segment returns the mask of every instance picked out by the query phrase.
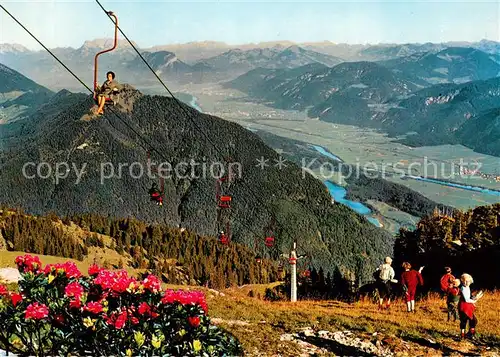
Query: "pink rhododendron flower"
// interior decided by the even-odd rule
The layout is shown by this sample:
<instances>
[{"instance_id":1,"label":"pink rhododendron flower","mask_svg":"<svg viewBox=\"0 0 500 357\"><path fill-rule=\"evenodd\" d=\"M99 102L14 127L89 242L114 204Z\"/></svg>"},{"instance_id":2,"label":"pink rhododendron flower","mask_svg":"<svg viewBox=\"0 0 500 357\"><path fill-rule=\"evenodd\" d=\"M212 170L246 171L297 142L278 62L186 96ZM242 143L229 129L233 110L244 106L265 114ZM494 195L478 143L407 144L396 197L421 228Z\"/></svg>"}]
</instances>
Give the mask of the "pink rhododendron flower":
<instances>
[{"instance_id":1,"label":"pink rhododendron flower","mask_svg":"<svg viewBox=\"0 0 500 357\"><path fill-rule=\"evenodd\" d=\"M103 306L98 302L89 302L84 308L84 310L92 313L97 315L103 311Z\"/></svg>"},{"instance_id":2,"label":"pink rhododendron flower","mask_svg":"<svg viewBox=\"0 0 500 357\"><path fill-rule=\"evenodd\" d=\"M156 276L152 275L148 275L143 281L142 283L145 289L155 293L161 290L161 283L159 279Z\"/></svg>"},{"instance_id":3,"label":"pink rhododendron flower","mask_svg":"<svg viewBox=\"0 0 500 357\"><path fill-rule=\"evenodd\" d=\"M200 317L196 316L192 316L187 318L188 322L192 327L197 328L200 324Z\"/></svg>"},{"instance_id":4,"label":"pink rhododendron flower","mask_svg":"<svg viewBox=\"0 0 500 357\"><path fill-rule=\"evenodd\" d=\"M65 296L68 297L74 297L78 301L81 297L84 291L83 287L77 282L73 282L68 284L65 288Z\"/></svg>"},{"instance_id":5,"label":"pink rhododendron flower","mask_svg":"<svg viewBox=\"0 0 500 357\"><path fill-rule=\"evenodd\" d=\"M47 317L49 313L49 310L46 305L42 304L37 303L39 302L34 302L27 307L25 314L25 318L28 319L40 320Z\"/></svg>"},{"instance_id":6,"label":"pink rhododendron flower","mask_svg":"<svg viewBox=\"0 0 500 357\"><path fill-rule=\"evenodd\" d=\"M88 274L91 276L97 276L102 269L98 266L98 265L94 264L90 266L88 270Z\"/></svg>"},{"instance_id":7,"label":"pink rhododendron flower","mask_svg":"<svg viewBox=\"0 0 500 357\"><path fill-rule=\"evenodd\" d=\"M64 274L68 279L72 279L72 278L76 279L81 277L82 275L75 263L71 262L67 262L62 264L61 263L53 264L49 264L44 267L43 272L46 275L51 274L51 273L56 275L59 274Z\"/></svg>"},{"instance_id":8,"label":"pink rhododendron flower","mask_svg":"<svg viewBox=\"0 0 500 357\"><path fill-rule=\"evenodd\" d=\"M41 268L42 264L39 258L28 254L23 256L18 256L15 260L16 265L17 265L20 272L32 272L36 273L37 272L39 268Z\"/></svg>"},{"instance_id":9,"label":"pink rhododendron flower","mask_svg":"<svg viewBox=\"0 0 500 357\"><path fill-rule=\"evenodd\" d=\"M11 301L14 307L16 307L18 303L22 301L23 300L23 296L21 294L17 293L13 293L12 295L11 293Z\"/></svg>"}]
</instances>

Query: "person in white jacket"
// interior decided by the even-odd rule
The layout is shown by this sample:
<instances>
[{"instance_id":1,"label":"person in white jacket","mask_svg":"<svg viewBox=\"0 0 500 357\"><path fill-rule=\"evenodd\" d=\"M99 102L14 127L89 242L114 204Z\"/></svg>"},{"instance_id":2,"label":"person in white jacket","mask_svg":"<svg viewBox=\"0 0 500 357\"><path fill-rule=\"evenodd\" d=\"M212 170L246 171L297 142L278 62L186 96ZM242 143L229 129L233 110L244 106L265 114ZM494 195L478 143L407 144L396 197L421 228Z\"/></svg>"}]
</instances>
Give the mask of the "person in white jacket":
<instances>
[{"instance_id":1,"label":"person in white jacket","mask_svg":"<svg viewBox=\"0 0 500 357\"><path fill-rule=\"evenodd\" d=\"M391 265L393 260L389 257L386 257L383 264L377 269L377 288L379 295L379 309L389 309L390 307L392 290L391 287L391 282L397 282L395 278L395 272ZM384 306L384 301L386 302Z\"/></svg>"}]
</instances>

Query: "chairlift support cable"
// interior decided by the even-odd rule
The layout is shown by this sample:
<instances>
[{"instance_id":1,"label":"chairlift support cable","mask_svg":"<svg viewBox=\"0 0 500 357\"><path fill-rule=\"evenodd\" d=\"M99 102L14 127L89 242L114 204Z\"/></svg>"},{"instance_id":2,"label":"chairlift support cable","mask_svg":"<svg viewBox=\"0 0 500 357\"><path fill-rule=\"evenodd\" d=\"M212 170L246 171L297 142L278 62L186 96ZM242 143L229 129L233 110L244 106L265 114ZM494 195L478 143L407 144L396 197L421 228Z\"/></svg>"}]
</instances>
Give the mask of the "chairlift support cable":
<instances>
[{"instance_id":1,"label":"chairlift support cable","mask_svg":"<svg viewBox=\"0 0 500 357\"><path fill-rule=\"evenodd\" d=\"M217 152L221 153L217 147L203 131L198 127L188 111L184 107L168 88L158 76L133 44L121 29L116 20L115 25L115 31L119 30L143 61L154 74L164 87L167 90L174 100L192 122L195 127L199 130L212 145ZM88 86L69 68L48 48L28 29L0 3L0 7L5 12L20 26L38 43L82 85L91 93L95 92ZM146 139L140 134L130 125L112 108L108 108L124 125L138 137L145 142L148 148L145 147L139 143L139 145L147 152L151 150L163 157L162 153L157 149ZM98 0L96 1L110 19L113 22L112 14L114 13L105 10ZM253 194L253 190L243 181L242 182ZM257 236L261 236L260 234L256 234L253 229L249 229L249 231ZM275 215L271 213L271 217L276 221ZM250 228L248 225L242 224L245 228ZM262 203L261 199L256 196L255 197ZM284 225L281 228L286 229ZM264 204L262 207L266 209Z\"/></svg>"},{"instance_id":2,"label":"chairlift support cable","mask_svg":"<svg viewBox=\"0 0 500 357\"><path fill-rule=\"evenodd\" d=\"M147 61L134 44L123 31L120 26L116 25L117 28L137 54L165 89L195 127L206 139L218 153L225 157L218 148L215 144L208 136L196 123L192 116L189 112L180 102L174 95L163 81L156 72ZM246 186L246 187L261 204L261 207L266 208L262 200L255 193L246 182L242 181L242 184ZM112 22L114 22L108 11L102 5L99 0L95 0L99 6ZM271 211L271 217L278 221ZM282 229L286 230L287 229L285 225L282 225Z\"/></svg>"}]
</instances>

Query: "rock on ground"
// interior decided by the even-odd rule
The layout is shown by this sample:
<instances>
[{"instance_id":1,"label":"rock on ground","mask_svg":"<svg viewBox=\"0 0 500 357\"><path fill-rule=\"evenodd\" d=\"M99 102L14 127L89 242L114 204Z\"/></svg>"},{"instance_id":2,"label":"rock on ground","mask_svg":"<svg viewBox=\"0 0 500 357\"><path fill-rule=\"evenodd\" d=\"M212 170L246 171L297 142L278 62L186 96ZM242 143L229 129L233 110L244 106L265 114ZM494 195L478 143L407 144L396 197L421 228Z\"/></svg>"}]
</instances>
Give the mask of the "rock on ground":
<instances>
[{"instance_id":1,"label":"rock on ground","mask_svg":"<svg viewBox=\"0 0 500 357\"><path fill-rule=\"evenodd\" d=\"M22 278L20 272L15 268L1 268L0 271L0 282L7 283L18 283L18 281L23 279Z\"/></svg>"},{"instance_id":2,"label":"rock on ground","mask_svg":"<svg viewBox=\"0 0 500 357\"><path fill-rule=\"evenodd\" d=\"M393 356L389 349L385 348L379 344L375 344L368 340L359 338L353 333L349 331L342 331L332 332L323 330L318 332L308 326L297 333L291 334L283 334L280 339L283 341L295 341L300 347L303 352L302 356L308 356L316 354L325 354L333 350L344 351L349 354L355 353L356 355L371 356L381 356L388 357Z\"/></svg>"}]
</instances>

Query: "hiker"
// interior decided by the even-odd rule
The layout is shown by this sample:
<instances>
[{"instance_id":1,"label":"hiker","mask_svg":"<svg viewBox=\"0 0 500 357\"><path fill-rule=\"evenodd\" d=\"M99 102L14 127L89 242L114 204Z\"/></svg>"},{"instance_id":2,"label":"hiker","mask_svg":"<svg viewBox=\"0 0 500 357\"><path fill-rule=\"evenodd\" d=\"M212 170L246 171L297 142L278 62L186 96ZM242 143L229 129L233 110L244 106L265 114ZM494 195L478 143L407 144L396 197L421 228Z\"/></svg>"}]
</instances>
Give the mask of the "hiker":
<instances>
[{"instance_id":1,"label":"hiker","mask_svg":"<svg viewBox=\"0 0 500 357\"><path fill-rule=\"evenodd\" d=\"M461 276L460 280L462 284L460 287L460 299L458 307L460 319L461 338L463 339L467 337L473 339L476 333L475 328L478 322L478 321L474 313L476 308L475 304L482 296L482 292L480 292L474 297L471 295L470 286L473 282L473 279L471 275L465 273ZM467 323L469 323L469 333L465 334Z\"/></svg>"},{"instance_id":2,"label":"hiker","mask_svg":"<svg viewBox=\"0 0 500 357\"><path fill-rule=\"evenodd\" d=\"M98 109L96 114L101 115L105 112L103 109L106 103L106 98L109 98L112 93L119 91L120 85L114 80L115 76L114 72L110 71L106 75L107 79L99 89L97 98L98 100Z\"/></svg>"},{"instance_id":3,"label":"hiker","mask_svg":"<svg viewBox=\"0 0 500 357\"><path fill-rule=\"evenodd\" d=\"M454 282L456 278L452 275L452 271L450 267L446 267L444 268L446 273L441 277L440 281L441 293L441 297L443 297L447 296L448 289L453 286Z\"/></svg>"},{"instance_id":4,"label":"hiker","mask_svg":"<svg viewBox=\"0 0 500 357\"><path fill-rule=\"evenodd\" d=\"M391 282L398 282L394 279L395 275L394 270L391 265L393 260L389 257L386 257L383 264L379 267L375 273L377 280L377 288L379 295L379 309L389 309L390 307L392 290L391 287ZM386 303L384 307L384 299Z\"/></svg>"},{"instance_id":5,"label":"hiker","mask_svg":"<svg viewBox=\"0 0 500 357\"><path fill-rule=\"evenodd\" d=\"M447 321L449 322L452 316L454 322L459 318L458 313L458 305L460 298L460 290L459 288L461 283L459 279L455 279L454 282L450 288L448 288L447 297Z\"/></svg>"},{"instance_id":6,"label":"hiker","mask_svg":"<svg viewBox=\"0 0 500 357\"><path fill-rule=\"evenodd\" d=\"M405 294L407 306L407 312L411 312L415 313L415 300L416 290L418 285L423 286L423 280L422 276L420 272L413 269L411 269L411 265L409 262L405 262L401 265L405 270L401 275L401 282L405 291Z\"/></svg>"}]
</instances>

